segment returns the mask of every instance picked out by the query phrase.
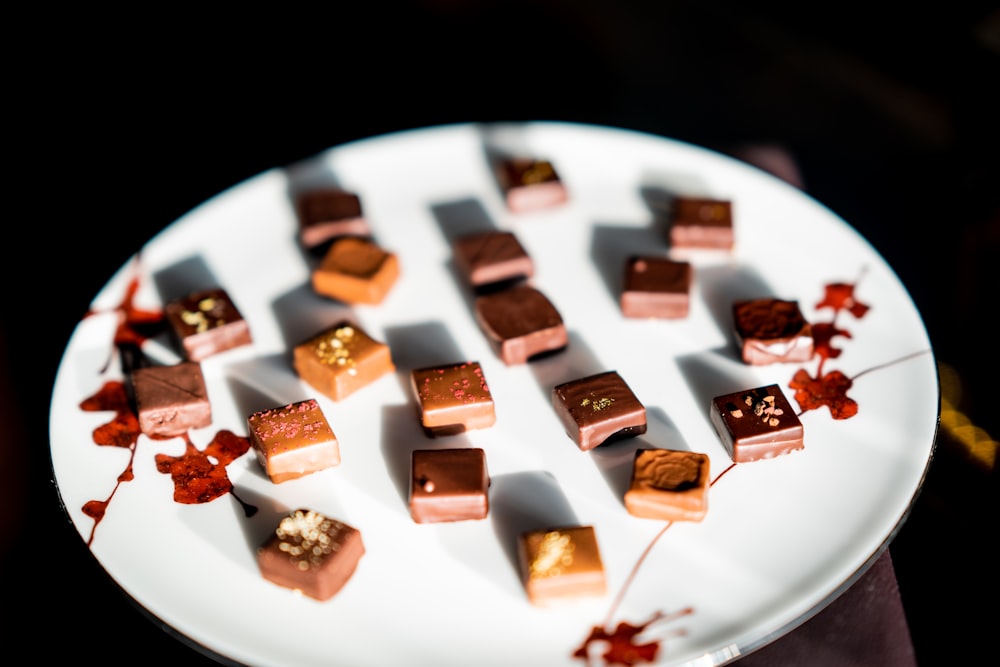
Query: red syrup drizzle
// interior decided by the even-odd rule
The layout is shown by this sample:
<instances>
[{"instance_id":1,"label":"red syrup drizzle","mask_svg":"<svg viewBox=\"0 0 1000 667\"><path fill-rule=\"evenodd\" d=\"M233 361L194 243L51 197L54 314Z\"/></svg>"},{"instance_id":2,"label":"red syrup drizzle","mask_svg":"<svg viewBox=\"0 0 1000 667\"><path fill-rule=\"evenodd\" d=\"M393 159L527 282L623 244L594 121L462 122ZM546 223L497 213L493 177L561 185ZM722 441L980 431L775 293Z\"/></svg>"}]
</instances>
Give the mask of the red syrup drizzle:
<instances>
[{"instance_id":1,"label":"red syrup drizzle","mask_svg":"<svg viewBox=\"0 0 1000 667\"><path fill-rule=\"evenodd\" d=\"M817 309L831 308L834 312L832 321L812 324L815 353L819 360L815 378L803 369L797 370L789 384L800 407L800 414L827 405L834 420L849 419L858 413L858 403L846 395L855 380L862 375L929 352L925 350L912 353L878 366L861 371L852 378L836 370L823 374L825 361L839 357L843 350L833 346L833 338L837 336L852 338L850 331L836 327L837 316L846 311L859 320L869 312L870 307L855 298L856 283L835 282L826 285L823 299L815 305ZM641 554L612 605L603 624L592 628L587 638L571 655L575 658L580 658L591 664L590 652L592 643L605 642L608 648L601 655L606 666L619 665L631 667L640 663L655 661L664 638L638 643L639 635L656 622L673 620L694 613L694 607L687 607L670 615L658 610L645 622L637 625L621 621L612 632L607 629L627 590L652 548L674 523L668 521ZM711 482L712 486L738 464L731 464ZM671 632L671 636L683 636L685 631L681 629Z\"/></svg>"},{"instance_id":2,"label":"red syrup drizzle","mask_svg":"<svg viewBox=\"0 0 1000 667\"><path fill-rule=\"evenodd\" d=\"M227 430L220 430L204 450L197 450L188 433L179 434L186 442L186 451L182 456L174 457L163 454L156 454L157 471L170 475L174 483L174 501L183 504L199 504L209 502L228 493L241 505L246 516L253 516L258 509L237 497L225 467L247 452L250 446L249 438L238 436ZM121 484L134 480L133 465L137 443L141 432L137 414L125 382L109 379L97 392L80 403L80 409L87 412L114 411L113 419L93 430L93 442L100 446L110 446L128 449L130 454L126 467L118 476L114 488L104 500L91 500L83 505L82 512L95 521L86 544L92 545L98 526L105 516L109 505ZM116 351L121 359L123 371L127 374L135 367L148 363L141 349L142 344L165 330L166 322L162 311L141 309L134 306L134 299L141 283L137 270L128 283L123 299L114 310L120 317L113 339L113 351L99 373L107 372ZM99 312L91 310L83 317L88 317ZM165 437L150 437L154 440L172 439Z\"/></svg>"}]
</instances>

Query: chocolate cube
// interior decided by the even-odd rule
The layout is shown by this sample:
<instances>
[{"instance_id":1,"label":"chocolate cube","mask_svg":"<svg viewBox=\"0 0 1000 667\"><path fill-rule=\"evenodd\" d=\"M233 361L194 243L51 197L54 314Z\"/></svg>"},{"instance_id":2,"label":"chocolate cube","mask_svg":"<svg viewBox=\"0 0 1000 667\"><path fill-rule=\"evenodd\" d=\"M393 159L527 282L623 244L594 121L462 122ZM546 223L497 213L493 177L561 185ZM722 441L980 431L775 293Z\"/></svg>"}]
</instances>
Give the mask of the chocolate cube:
<instances>
[{"instance_id":1,"label":"chocolate cube","mask_svg":"<svg viewBox=\"0 0 1000 667\"><path fill-rule=\"evenodd\" d=\"M732 309L735 340L743 362L752 365L765 365L775 363L807 362L812 358L814 351L814 340L811 326L804 317L797 302L771 298L761 298L734 302Z\"/></svg>"},{"instance_id":2,"label":"chocolate cube","mask_svg":"<svg viewBox=\"0 0 1000 667\"><path fill-rule=\"evenodd\" d=\"M674 319L684 318L688 315L693 271L690 263L656 256L631 256L626 260L623 290L620 296L620 305L623 316L631 318L651 318Z\"/></svg>"},{"instance_id":3,"label":"chocolate cube","mask_svg":"<svg viewBox=\"0 0 1000 667\"><path fill-rule=\"evenodd\" d=\"M551 161L525 157L508 157L498 163L497 177L507 208L513 212L521 213L549 208L568 201L568 192Z\"/></svg>"},{"instance_id":4,"label":"chocolate cube","mask_svg":"<svg viewBox=\"0 0 1000 667\"><path fill-rule=\"evenodd\" d=\"M525 532L520 536L518 544L518 556L522 579L529 601L536 606L551 606L587 597L600 597L607 593L606 575L595 531L592 526L572 526Z\"/></svg>"},{"instance_id":5,"label":"chocolate cube","mask_svg":"<svg viewBox=\"0 0 1000 667\"><path fill-rule=\"evenodd\" d=\"M669 231L670 248L679 250L696 249L731 250L734 245L732 206L731 201L704 197L676 197L672 204L672 218Z\"/></svg>"},{"instance_id":6,"label":"chocolate cube","mask_svg":"<svg viewBox=\"0 0 1000 667\"><path fill-rule=\"evenodd\" d=\"M149 436L176 436L191 429L209 426L212 422L212 414L206 385L200 362L185 361L174 365L141 367L132 371L131 378L140 430Z\"/></svg>"},{"instance_id":7,"label":"chocolate cube","mask_svg":"<svg viewBox=\"0 0 1000 667\"><path fill-rule=\"evenodd\" d=\"M734 463L740 463L772 458L804 448L804 430L801 422L778 385L774 384L715 397L711 403L710 419Z\"/></svg>"},{"instance_id":8,"label":"chocolate cube","mask_svg":"<svg viewBox=\"0 0 1000 667\"><path fill-rule=\"evenodd\" d=\"M186 358L191 361L200 361L210 356L238 347L250 344L252 339L248 324L226 291L220 288L211 288L193 292L166 304L164 311L173 333Z\"/></svg>"},{"instance_id":9,"label":"chocolate cube","mask_svg":"<svg viewBox=\"0 0 1000 667\"><path fill-rule=\"evenodd\" d=\"M489 510L488 490L490 483L484 450L476 448L460 448L456 449L418 450L412 451L411 466L412 473L409 493L409 508L413 520L418 523L435 523L485 519Z\"/></svg>"},{"instance_id":10,"label":"chocolate cube","mask_svg":"<svg viewBox=\"0 0 1000 667\"><path fill-rule=\"evenodd\" d=\"M552 390L554 408L567 433L584 452L604 443L637 436L647 432L646 409L617 371L608 371L560 384Z\"/></svg>"},{"instance_id":11,"label":"chocolate cube","mask_svg":"<svg viewBox=\"0 0 1000 667\"><path fill-rule=\"evenodd\" d=\"M401 274L397 254L387 251L369 239L348 236L334 240L319 264L311 273L312 285L316 293L349 304L361 304L376 305L382 302Z\"/></svg>"},{"instance_id":12,"label":"chocolate cube","mask_svg":"<svg viewBox=\"0 0 1000 667\"><path fill-rule=\"evenodd\" d=\"M710 482L710 461L707 455L695 452L661 449L638 449L635 454L630 484L624 495L624 503L628 512L636 517L672 521L701 521L707 513Z\"/></svg>"},{"instance_id":13,"label":"chocolate cube","mask_svg":"<svg viewBox=\"0 0 1000 667\"><path fill-rule=\"evenodd\" d=\"M365 551L360 532L352 526L309 509L297 509L281 519L273 532L257 550L257 563L264 578L280 586L294 590L317 600L326 601L340 591L353 575Z\"/></svg>"},{"instance_id":14,"label":"chocolate cube","mask_svg":"<svg viewBox=\"0 0 1000 667\"><path fill-rule=\"evenodd\" d=\"M272 482L280 483L340 464L341 460L339 442L315 398L280 407L258 411L247 417L250 441L259 462Z\"/></svg>"},{"instance_id":15,"label":"chocolate cube","mask_svg":"<svg viewBox=\"0 0 1000 667\"><path fill-rule=\"evenodd\" d=\"M466 234L454 240L453 250L456 267L472 287L477 287L528 278L534 275L534 266L531 258L516 236L511 232L495 230Z\"/></svg>"},{"instance_id":16,"label":"chocolate cube","mask_svg":"<svg viewBox=\"0 0 1000 667\"><path fill-rule=\"evenodd\" d=\"M472 361L418 369L411 371L411 387L415 395L422 426L431 436L459 434L467 430L491 427L496 421L494 401L479 362Z\"/></svg>"},{"instance_id":17,"label":"chocolate cube","mask_svg":"<svg viewBox=\"0 0 1000 667\"><path fill-rule=\"evenodd\" d=\"M320 393L335 401L339 401L396 369L388 345L373 339L361 328L347 321L342 321L299 344L293 350L293 366L299 377Z\"/></svg>"},{"instance_id":18,"label":"chocolate cube","mask_svg":"<svg viewBox=\"0 0 1000 667\"><path fill-rule=\"evenodd\" d=\"M341 236L354 236L365 237L370 235L370 229L367 221L363 214L360 197L355 193L332 187L308 191L299 195L296 201L296 208L299 224L299 238L302 245L308 249L317 248L330 241Z\"/></svg>"},{"instance_id":19,"label":"chocolate cube","mask_svg":"<svg viewBox=\"0 0 1000 667\"><path fill-rule=\"evenodd\" d=\"M553 304L541 291L527 284L523 284L477 297L473 305L477 322L499 357L508 366L526 363L531 358L543 353L559 351L568 345L568 334L561 316Z\"/></svg>"}]
</instances>

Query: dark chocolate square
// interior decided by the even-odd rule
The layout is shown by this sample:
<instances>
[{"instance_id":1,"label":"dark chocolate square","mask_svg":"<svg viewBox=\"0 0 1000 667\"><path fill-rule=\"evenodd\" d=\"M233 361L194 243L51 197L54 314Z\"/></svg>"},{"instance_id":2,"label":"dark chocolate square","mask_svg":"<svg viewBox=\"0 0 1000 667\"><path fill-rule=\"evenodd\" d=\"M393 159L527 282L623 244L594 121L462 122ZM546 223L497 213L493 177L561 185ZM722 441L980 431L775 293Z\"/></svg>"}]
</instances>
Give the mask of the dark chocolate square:
<instances>
[{"instance_id":1,"label":"dark chocolate square","mask_svg":"<svg viewBox=\"0 0 1000 667\"><path fill-rule=\"evenodd\" d=\"M626 259L623 288L620 298L620 306L624 316L632 318L649 318L678 319L686 317L689 312L690 294L693 272L692 265L684 261L675 261L664 257L654 256L632 256Z\"/></svg>"},{"instance_id":2,"label":"dark chocolate square","mask_svg":"<svg viewBox=\"0 0 1000 667\"><path fill-rule=\"evenodd\" d=\"M622 377L615 371L608 371L560 384L552 390L554 408L567 433L584 452L604 443L637 436L647 432L647 421L645 408Z\"/></svg>"},{"instance_id":3,"label":"dark chocolate square","mask_svg":"<svg viewBox=\"0 0 1000 667\"><path fill-rule=\"evenodd\" d=\"M136 402L137 414L141 431L150 436L177 436L191 429L209 426L212 422L212 413L205 381L200 362L184 361L175 365L142 367L134 370L131 375L132 387Z\"/></svg>"},{"instance_id":4,"label":"dark chocolate square","mask_svg":"<svg viewBox=\"0 0 1000 667\"><path fill-rule=\"evenodd\" d=\"M503 362L508 365L522 364L539 355L561 350L568 345L568 334L561 316L555 306L541 291L527 284L523 284L477 297L474 303L475 316L480 327Z\"/></svg>"},{"instance_id":5,"label":"dark chocolate square","mask_svg":"<svg viewBox=\"0 0 1000 667\"><path fill-rule=\"evenodd\" d=\"M409 506L412 519L418 523L437 523L484 519L489 513L489 500L488 491L490 483L484 450L477 448L457 448L451 449L413 450L411 460L411 479L409 497Z\"/></svg>"},{"instance_id":6,"label":"dark chocolate square","mask_svg":"<svg viewBox=\"0 0 1000 667\"><path fill-rule=\"evenodd\" d=\"M226 290L218 287L196 291L167 303L164 310L174 335L186 358L191 361L200 361L216 354L252 343L252 338L248 324Z\"/></svg>"},{"instance_id":7,"label":"dark chocolate square","mask_svg":"<svg viewBox=\"0 0 1000 667\"><path fill-rule=\"evenodd\" d=\"M778 384L773 384L718 396L712 400L710 415L711 421L734 463L742 463L777 457L804 448L804 428Z\"/></svg>"},{"instance_id":8,"label":"dark chocolate square","mask_svg":"<svg viewBox=\"0 0 1000 667\"><path fill-rule=\"evenodd\" d=\"M526 212L549 208L568 201L568 192L560 177L551 161L529 157L509 157L500 161L497 167L497 179L504 194L507 207L514 212Z\"/></svg>"},{"instance_id":9,"label":"dark chocolate square","mask_svg":"<svg viewBox=\"0 0 1000 667\"><path fill-rule=\"evenodd\" d=\"M299 223L299 241L307 248L317 248L340 236L369 236L371 232L367 221L363 214L360 197L355 193L336 188L326 188L304 192L295 200Z\"/></svg>"},{"instance_id":10,"label":"dark chocolate square","mask_svg":"<svg viewBox=\"0 0 1000 667\"><path fill-rule=\"evenodd\" d=\"M530 278L534 273L533 261L514 233L506 231L490 230L465 235L455 239L453 243L454 260L457 269L471 286L477 287L509 281Z\"/></svg>"},{"instance_id":11,"label":"dark chocolate square","mask_svg":"<svg viewBox=\"0 0 1000 667\"><path fill-rule=\"evenodd\" d=\"M802 313L797 302L773 298L761 298L734 302L732 309L735 340L743 362L753 365L765 365L775 363L793 363L810 361L814 352L814 340L811 326Z\"/></svg>"},{"instance_id":12,"label":"dark chocolate square","mask_svg":"<svg viewBox=\"0 0 1000 667\"><path fill-rule=\"evenodd\" d=\"M685 197L676 197L672 203L672 218L669 230L671 250L701 249L730 250L734 245L732 202L728 200L703 197Z\"/></svg>"}]
</instances>

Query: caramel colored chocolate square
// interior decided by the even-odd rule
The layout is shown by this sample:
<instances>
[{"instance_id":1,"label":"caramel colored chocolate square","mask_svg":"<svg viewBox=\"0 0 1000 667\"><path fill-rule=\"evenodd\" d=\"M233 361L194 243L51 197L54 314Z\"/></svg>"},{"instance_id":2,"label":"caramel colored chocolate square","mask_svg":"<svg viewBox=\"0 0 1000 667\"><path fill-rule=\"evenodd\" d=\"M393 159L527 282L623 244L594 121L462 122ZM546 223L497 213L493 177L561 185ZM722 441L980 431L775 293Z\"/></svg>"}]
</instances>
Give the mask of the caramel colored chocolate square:
<instances>
[{"instance_id":1,"label":"caramel colored chocolate square","mask_svg":"<svg viewBox=\"0 0 1000 667\"><path fill-rule=\"evenodd\" d=\"M413 450L411 461L411 479L409 497L409 507L412 519L418 523L434 523L484 519L488 515L489 507L488 491L490 483L484 450L476 448L460 448L456 449Z\"/></svg>"},{"instance_id":2,"label":"caramel colored chocolate square","mask_svg":"<svg viewBox=\"0 0 1000 667\"><path fill-rule=\"evenodd\" d=\"M630 484L624 495L624 503L628 512L636 517L672 521L701 521L707 513L710 482L710 461L707 455L695 452L661 449L638 449L635 454Z\"/></svg>"},{"instance_id":3,"label":"caramel colored chocolate square","mask_svg":"<svg viewBox=\"0 0 1000 667\"><path fill-rule=\"evenodd\" d=\"M552 394L555 411L567 433L584 452L604 443L637 436L647 432L646 409L617 371L608 371L560 384L553 389Z\"/></svg>"},{"instance_id":4,"label":"caramel colored chocolate square","mask_svg":"<svg viewBox=\"0 0 1000 667\"><path fill-rule=\"evenodd\" d=\"M672 219L669 231L671 249L699 249L732 250L734 243L732 201L701 197L679 197L674 199Z\"/></svg>"},{"instance_id":5,"label":"caramel colored chocolate square","mask_svg":"<svg viewBox=\"0 0 1000 667\"><path fill-rule=\"evenodd\" d=\"M751 365L765 365L775 363L794 363L810 361L814 352L814 340L811 326L804 317L797 302L771 298L736 301L732 307L735 340L743 361Z\"/></svg>"},{"instance_id":6,"label":"caramel colored chocolate square","mask_svg":"<svg viewBox=\"0 0 1000 667\"><path fill-rule=\"evenodd\" d=\"M317 401L312 398L284 406L255 412L248 417L248 428L250 441L259 462L272 482L280 483L340 464L341 460L339 442Z\"/></svg>"},{"instance_id":7,"label":"caramel colored chocolate square","mask_svg":"<svg viewBox=\"0 0 1000 667\"><path fill-rule=\"evenodd\" d=\"M474 361L417 369L411 372L411 386L415 395L422 426L433 435L451 435L461 433L467 430L486 428L492 426L496 419L494 401L480 364Z\"/></svg>"},{"instance_id":8,"label":"caramel colored chocolate square","mask_svg":"<svg viewBox=\"0 0 1000 667\"><path fill-rule=\"evenodd\" d=\"M312 286L317 293L350 304L364 304L375 305L382 302L399 277L400 269L398 258L394 253L385 250L371 240L349 236L334 240L319 265L312 273Z\"/></svg>"},{"instance_id":9,"label":"caramel colored chocolate square","mask_svg":"<svg viewBox=\"0 0 1000 667\"><path fill-rule=\"evenodd\" d=\"M498 166L497 177L508 209L514 212L526 212L549 208L568 201L568 192L551 161L524 157L515 157L502 160Z\"/></svg>"},{"instance_id":10,"label":"caramel colored chocolate square","mask_svg":"<svg viewBox=\"0 0 1000 667\"><path fill-rule=\"evenodd\" d=\"M288 588L320 601L329 600L343 588L354 574L365 550L360 531L349 525L316 511L300 508L283 517L273 532L257 550L257 561L262 577L282 587Z\"/></svg>"},{"instance_id":11,"label":"caramel colored chocolate square","mask_svg":"<svg viewBox=\"0 0 1000 667\"><path fill-rule=\"evenodd\" d=\"M533 261L519 240L512 232L493 230L463 235L453 241L453 251L456 267L471 286L477 287L514 280L530 278L534 273Z\"/></svg>"},{"instance_id":12,"label":"caramel colored chocolate square","mask_svg":"<svg viewBox=\"0 0 1000 667\"><path fill-rule=\"evenodd\" d=\"M592 526L573 526L526 532L520 536L518 544L519 565L523 582L529 601L536 606L550 606L560 603L571 602L581 598L604 596L607 591L606 575L595 531Z\"/></svg>"},{"instance_id":13,"label":"caramel colored chocolate square","mask_svg":"<svg viewBox=\"0 0 1000 667\"><path fill-rule=\"evenodd\" d=\"M136 368L131 375L132 387L135 398L139 425L142 432L151 436L175 436L191 429L209 426L212 422L212 414L206 385L200 362L185 361L174 365Z\"/></svg>"},{"instance_id":14,"label":"caramel colored chocolate square","mask_svg":"<svg viewBox=\"0 0 1000 667\"><path fill-rule=\"evenodd\" d=\"M389 347L384 343L375 340L357 325L344 321L323 331L295 347L293 351L293 366L299 377L322 394L335 401L343 400L356 391L395 370Z\"/></svg>"},{"instance_id":15,"label":"caramel colored chocolate square","mask_svg":"<svg viewBox=\"0 0 1000 667\"><path fill-rule=\"evenodd\" d=\"M166 304L164 311L175 338L187 359L191 361L200 361L215 354L253 343L248 324L226 291L220 288L210 288L193 292Z\"/></svg>"},{"instance_id":16,"label":"caramel colored chocolate square","mask_svg":"<svg viewBox=\"0 0 1000 667\"><path fill-rule=\"evenodd\" d=\"M475 298L474 307L477 322L498 355L506 365L522 364L539 354L560 350L568 345L568 334L561 316L550 300L536 288L522 284Z\"/></svg>"},{"instance_id":17,"label":"caramel colored chocolate square","mask_svg":"<svg viewBox=\"0 0 1000 667\"><path fill-rule=\"evenodd\" d=\"M353 236L366 237L371 235L369 225L363 214L360 197L355 193L336 188L326 188L304 192L295 200L299 223L299 238L303 246L310 249L318 247L341 236Z\"/></svg>"},{"instance_id":18,"label":"caramel colored chocolate square","mask_svg":"<svg viewBox=\"0 0 1000 667\"><path fill-rule=\"evenodd\" d=\"M710 414L711 421L734 463L742 463L777 457L804 448L804 428L779 386L774 384L719 396L713 399Z\"/></svg>"},{"instance_id":19,"label":"caramel colored chocolate square","mask_svg":"<svg viewBox=\"0 0 1000 667\"><path fill-rule=\"evenodd\" d=\"M620 296L620 305L623 315L630 318L647 318L678 319L686 317L689 313L690 293L693 271L690 263L656 256L631 256L626 260L623 290Z\"/></svg>"}]
</instances>

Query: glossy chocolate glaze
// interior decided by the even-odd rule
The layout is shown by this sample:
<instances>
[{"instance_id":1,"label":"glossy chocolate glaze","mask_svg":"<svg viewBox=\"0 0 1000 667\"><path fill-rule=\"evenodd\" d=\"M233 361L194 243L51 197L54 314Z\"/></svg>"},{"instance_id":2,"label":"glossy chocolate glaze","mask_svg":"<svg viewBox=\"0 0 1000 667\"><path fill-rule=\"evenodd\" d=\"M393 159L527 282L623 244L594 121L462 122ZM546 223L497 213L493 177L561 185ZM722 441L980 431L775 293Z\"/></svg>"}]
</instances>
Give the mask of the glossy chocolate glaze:
<instances>
[{"instance_id":1,"label":"glossy chocolate glaze","mask_svg":"<svg viewBox=\"0 0 1000 667\"><path fill-rule=\"evenodd\" d=\"M567 433L582 450L586 451L609 441L638 436L647 431L646 409L617 371L608 371L560 384L552 390L554 408Z\"/></svg>"}]
</instances>

